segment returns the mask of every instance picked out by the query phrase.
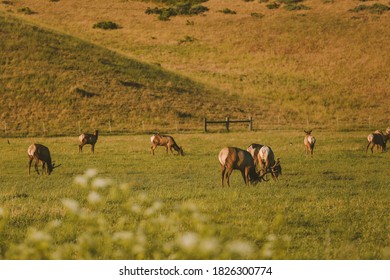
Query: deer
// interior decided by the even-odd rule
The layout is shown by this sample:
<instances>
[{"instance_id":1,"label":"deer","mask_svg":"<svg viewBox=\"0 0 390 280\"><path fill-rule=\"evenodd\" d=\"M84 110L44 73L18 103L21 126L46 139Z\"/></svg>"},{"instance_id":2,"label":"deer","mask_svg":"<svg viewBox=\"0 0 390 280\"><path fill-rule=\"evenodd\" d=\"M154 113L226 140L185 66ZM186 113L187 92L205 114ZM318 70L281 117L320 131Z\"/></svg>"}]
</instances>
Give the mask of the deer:
<instances>
[{"instance_id":1,"label":"deer","mask_svg":"<svg viewBox=\"0 0 390 280\"><path fill-rule=\"evenodd\" d=\"M87 144L90 144L92 153L94 153L94 147L98 139L99 133L98 135L98 130L95 130L93 134L84 133L79 136L79 153L82 152L83 146Z\"/></svg>"},{"instance_id":2,"label":"deer","mask_svg":"<svg viewBox=\"0 0 390 280\"><path fill-rule=\"evenodd\" d=\"M386 149L386 143L389 138L389 134L384 135L381 131L378 130L373 133L369 134L367 137L368 144L366 148L366 154L371 144L371 152L373 153L374 146L378 146L383 153Z\"/></svg>"},{"instance_id":3,"label":"deer","mask_svg":"<svg viewBox=\"0 0 390 280\"><path fill-rule=\"evenodd\" d=\"M168 150L170 150L172 154L174 154L172 149L173 149L177 152L177 156L178 155L184 156L184 152L181 146L178 146L173 137L169 135L162 135L158 133L157 133L150 137L150 139L152 144L151 149L152 155L154 155L154 151L157 147L158 146L163 146L166 148L166 152L168 155Z\"/></svg>"},{"instance_id":4,"label":"deer","mask_svg":"<svg viewBox=\"0 0 390 280\"><path fill-rule=\"evenodd\" d=\"M240 170L246 186L249 186L249 183L256 184L263 180L268 181L264 179L265 173L262 177L256 172L255 167L254 161L251 155L248 151L239 148L233 147L224 147L219 153L218 158L222 169L221 180L222 187L224 187L224 180L227 184L229 188L230 186L229 178L233 170Z\"/></svg>"},{"instance_id":5,"label":"deer","mask_svg":"<svg viewBox=\"0 0 390 280\"><path fill-rule=\"evenodd\" d=\"M252 156L255 162L255 165L258 164L258 155L257 157L259 150L264 146L261 144L251 143L253 144L249 145L247 149L246 149Z\"/></svg>"},{"instance_id":6,"label":"deer","mask_svg":"<svg viewBox=\"0 0 390 280\"><path fill-rule=\"evenodd\" d=\"M49 176L55 167L56 168L62 164L55 166L55 162L52 162L50 153L49 149L45 146L41 144L34 144L36 143L29 145L27 152L29 158L28 169L28 176L30 176L30 174L31 164L34 159L35 163L35 169L38 175L39 175L38 165L40 161L42 164L42 174L44 174L46 169L46 171Z\"/></svg>"},{"instance_id":7,"label":"deer","mask_svg":"<svg viewBox=\"0 0 390 280\"><path fill-rule=\"evenodd\" d=\"M308 131L304 130L305 134L306 134L304 139L304 143L306 151L306 154L310 153L311 156L313 156L314 147L316 142L316 138L315 137L311 135L312 130Z\"/></svg>"},{"instance_id":8,"label":"deer","mask_svg":"<svg viewBox=\"0 0 390 280\"><path fill-rule=\"evenodd\" d=\"M279 175L282 175L282 168L280 162L280 158L278 158L275 162L275 158L274 153L270 147L268 146L264 146L259 150L258 155L258 162L260 166L260 173L267 174L268 172L271 173L274 180L278 180Z\"/></svg>"}]
</instances>

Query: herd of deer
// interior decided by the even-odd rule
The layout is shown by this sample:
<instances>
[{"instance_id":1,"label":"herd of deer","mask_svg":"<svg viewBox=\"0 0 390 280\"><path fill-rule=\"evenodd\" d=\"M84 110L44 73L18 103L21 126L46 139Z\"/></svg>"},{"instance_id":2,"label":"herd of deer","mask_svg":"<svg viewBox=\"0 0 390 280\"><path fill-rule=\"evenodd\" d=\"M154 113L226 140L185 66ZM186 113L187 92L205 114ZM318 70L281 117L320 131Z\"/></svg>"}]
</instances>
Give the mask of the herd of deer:
<instances>
[{"instance_id":1,"label":"herd of deer","mask_svg":"<svg viewBox=\"0 0 390 280\"><path fill-rule=\"evenodd\" d=\"M246 185L253 184L263 181L269 181L264 177L270 173L275 181L282 173L282 168L280 162L280 158L275 159L274 152L269 146L253 143L245 150L235 147L225 147L219 153L218 158L222 169L221 180L222 188L225 181L230 187L229 179L233 170L239 170L241 173ZM35 163L35 170L39 175L38 165L42 162L42 173L50 174L57 166L52 162L49 149L45 146L41 144L31 144L27 151L29 159L28 170L28 175L30 175L31 164L34 159ZM169 135L163 135L158 133L151 136L151 152L154 156L154 150L159 146L165 147L166 152L175 150L178 155L184 156L184 152L181 146L178 146L173 137ZM367 137L368 142L366 153L371 144L371 149L372 153L375 146L383 152L386 148L386 143L390 138L390 126L384 133L378 129ZM79 152L82 152L83 146L88 144L91 145L91 150L94 154L94 147L98 139L98 129L92 134L88 134L84 133L79 136ZM304 130L305 134L304 143L307 155L313 156L314 147L317 139L311 135L312 130L308 131Z\"/></svg>"}]
</instances>

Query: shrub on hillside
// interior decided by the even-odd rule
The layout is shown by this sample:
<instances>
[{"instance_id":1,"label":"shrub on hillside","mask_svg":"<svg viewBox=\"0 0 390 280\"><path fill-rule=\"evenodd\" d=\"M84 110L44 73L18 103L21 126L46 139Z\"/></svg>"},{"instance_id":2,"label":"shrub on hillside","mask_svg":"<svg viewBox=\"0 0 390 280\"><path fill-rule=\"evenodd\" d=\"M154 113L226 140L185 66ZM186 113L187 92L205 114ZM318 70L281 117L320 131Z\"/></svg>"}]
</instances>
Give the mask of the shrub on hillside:
<instances>
[{"instance_id":1,"label":"shrub on hillside","mask_svg":"<svg viewBox=\"0 0 390 280\"><path fill-rule=\"evenodd\" d=\"M302 4L296 5L298 4L289 4L285 6L284 5L284 9L288 10L289 11L306 10L310 10L311 8Z\"/></svg>"},{"instance_id":2,"label":"shrub on hillside","mask_svg":"<svg viewBox=\"0 0 390 280\"><path fill-rule=\"evenodd\" d=\"M370 6L364 5L360 5L354 8L349 10L349 11L354 12L368 11L368 12L376 14L382 14L385 12L390 10L390 7L383 4L377 3L374 4Z\"/></svg>"},{"instance_id":3,"label":"shrub on hillside","mask_svg":"<svg viewBox=\"0 0 390 280\"><path fill-rule=\"evenodd\" d=\"M269 9L278 9L280 6L280 4L276 2L272 2L274 3L267 4L266 7Z\"/></svg>"},{"instance_id":4,"label":"shrub on hillside","mask_svg":"<svg viewBox=\"0 0 390 280\"><path fill-rule=\"evenodd\" d=\"M22 13L28 15L34 14L36 12L34 12L28 7L21 7L23 8L19 8L17 11L20 13Z\"/></svg>"},{"instance_id":5,"label":"shrub on hillside","mask_svg":"<svg viewBox=\"0 0 390 280\"><path fill-rule=\"evenodd\" d=\"M162 9L157 7L153 8L148 7L144 12L149 15L152 14L156 14L160 20L169 20L170 17L180 15L198 15L207 12L209 9L206 7L198 4L206 1L191 1L153 1L156 2L160 2L165 3L170 6L167 8L163 7Z\"/></svg>"},{"instance_id":6,"label":"shrub on hillside","mask_svg":"<svg viewBox=\"0 0 390 280\"><path fill-rule=\"evenodd\" d=\"M236 14L236 11L234 11L228 8L225 8L222 10L217 11L225 14Z\"/></svg>"},{"instance_id":7,"label":"shrub on hillside","mask_svg":"<svg viewBox=\"0 0 390 280\"><path fill-rule=\"evenodd\" d=\"M100 22L93 25L93 28L96 28L108 30L118 29L119 27L119 25L111 21L102 21L104 22Z\"/></svg>"}]
</instances>

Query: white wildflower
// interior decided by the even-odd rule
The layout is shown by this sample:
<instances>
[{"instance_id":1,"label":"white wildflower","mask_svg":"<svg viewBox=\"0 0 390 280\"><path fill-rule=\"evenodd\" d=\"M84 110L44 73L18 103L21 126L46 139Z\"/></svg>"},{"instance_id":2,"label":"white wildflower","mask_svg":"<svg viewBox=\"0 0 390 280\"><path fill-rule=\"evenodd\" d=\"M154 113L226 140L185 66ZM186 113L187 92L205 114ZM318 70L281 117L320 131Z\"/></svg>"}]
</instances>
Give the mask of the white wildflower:
<instances>
[{"instance_id":1,"label":"white wildflower","mask_svg":"<svg viewBox=\"0 0 390 280\"><path fill-rule=\"evenodd\" d=\"M62 202L65 208L66 208L72 212L73 213L78 213L80 209L79 208L79 203L76 201L72 199L63 199Z\"/></svg>"},{"instance_id":2,"label":"white wildflower","mask_svg":"<svg viewBox=\"0 0 390 280\"><path fill-rule=\"evenodd\" d=\"M228 246L229 251L232 253L234 253L244 257L247 256L248 256L253 252L253 248L252 247L249 243L241 241L232 241Z\"/></svg>"},{"instance_id":3,"label":"white wildflower","mask_svg":"<svg viewBox=\"0 0 390 280\"><path fill-rule=\"evenodd\" d=\"M133 206L132 204L131 210L133 213L140 214L141 210L141 208L138 204L134 204Z\"/></svg>"},{"instance_id":4,"label":"white wildflower","mask_svg":"<svg viewBox=\"0 0 390 280\"><path fill-rule=\"evenodd\" d=\"M89 193L88 198L87 198L89 202L93 204L96 203L100 202L101 201L101 197L97 192L93 191Z\"/></svg>"},{"instance_id":5,"label":"white wildflower","mask_svg":"<svg viewBox=\"0 0 390 280\"><path fill-rule=\"evenodd\" d=\"M119 231L121 232L116 232L114 233L112 238L114 241L123 240L129 240L133 239L134 235L132 232L126 231Z\"/></svg>"},{"instance_id":6,"label":"white wildflower","mask_svg":"<svg viewBox=\"0 0 390 280\"><path fill-rule=\"evenodd\" d=\"M112 184L112 180L108 179L100 178L95 178L92 182L92 186L98 189L105 188L110 185Z\"/></svg>"},{"instance_id":7,"label":"white wildflower","mask_svg":"<svg viewBox=\"0 0 390 280\"><path fill-rule=\"evenodd\" d=\"M51 240L51 236L48 234L44 232L40 231L34 231L30 236L31 240L38 241L49 241Z\"/></svg>"},{"instance_id":8,"label":"white wildflower","mask_svg":"<svg viewBox=\"0 0 390 280\"><path fill-rule=\"evenodd\" d=\"M208 239L203 239L200 243L199 248L202 252L207 253L211 253L216 251L219 246L219 242L218 241L216 238L206 238Z\"/></svg>"},{"instance_id":9,"label":"white wildflower","mask_svg":"<svg viewBox=\"0 0 390 280\"><path fill-rule=\"evenodd\" d=\"M189 232L185 233L181 236L178 239L178 243L180 247L184 249L189 250L193 249L197 244L199 240L199 238L197 234L192 232Z\"/></svg>"},{"instance_id":10,"label":"white wildflower","mask_svg":"<svg viewBox=\"0 0 390 280\"><path fill-rule=\"evenodd\" d=\"M74 183L81 186L87 186L88 182L88 178L82 175L79 175L74 178Z\"/></svg>"},{"instance_id":11,"label":"white wildflower","mask_svg":"<svg viewBox=\"0 0 390 280\"><path fill-rule=\"evenodd\" d=\"M87 178L91 178L95 177L98 173L97 169L91 168L87 170L86 169L85 175Z\"/></svg>"}]
</instances>

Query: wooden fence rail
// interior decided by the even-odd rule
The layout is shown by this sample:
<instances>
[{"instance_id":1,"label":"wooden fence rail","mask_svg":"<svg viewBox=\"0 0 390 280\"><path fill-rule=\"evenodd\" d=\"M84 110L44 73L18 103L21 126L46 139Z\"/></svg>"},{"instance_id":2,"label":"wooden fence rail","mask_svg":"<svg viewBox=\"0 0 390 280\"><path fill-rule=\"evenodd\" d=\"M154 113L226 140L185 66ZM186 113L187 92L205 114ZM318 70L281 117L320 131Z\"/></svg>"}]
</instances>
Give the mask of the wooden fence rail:
<instances>
[{"instance_id":1,"label":"wooden fence rail","mask_svg":"<svg viewBox=\"0 0 390 280\"><path fill-rule=\"evenodd\" d=\"M230 124L233 123L249 123L249 131L252 131L253 125L253 120L251 115L248 120L230 120L230 118L228 117L223 121L210 121L205 118L203 119L204 131L205 132L207 132L207 128L208 124L225 124L226 129L229 133Z\"/></svg>"}]
</instances>

